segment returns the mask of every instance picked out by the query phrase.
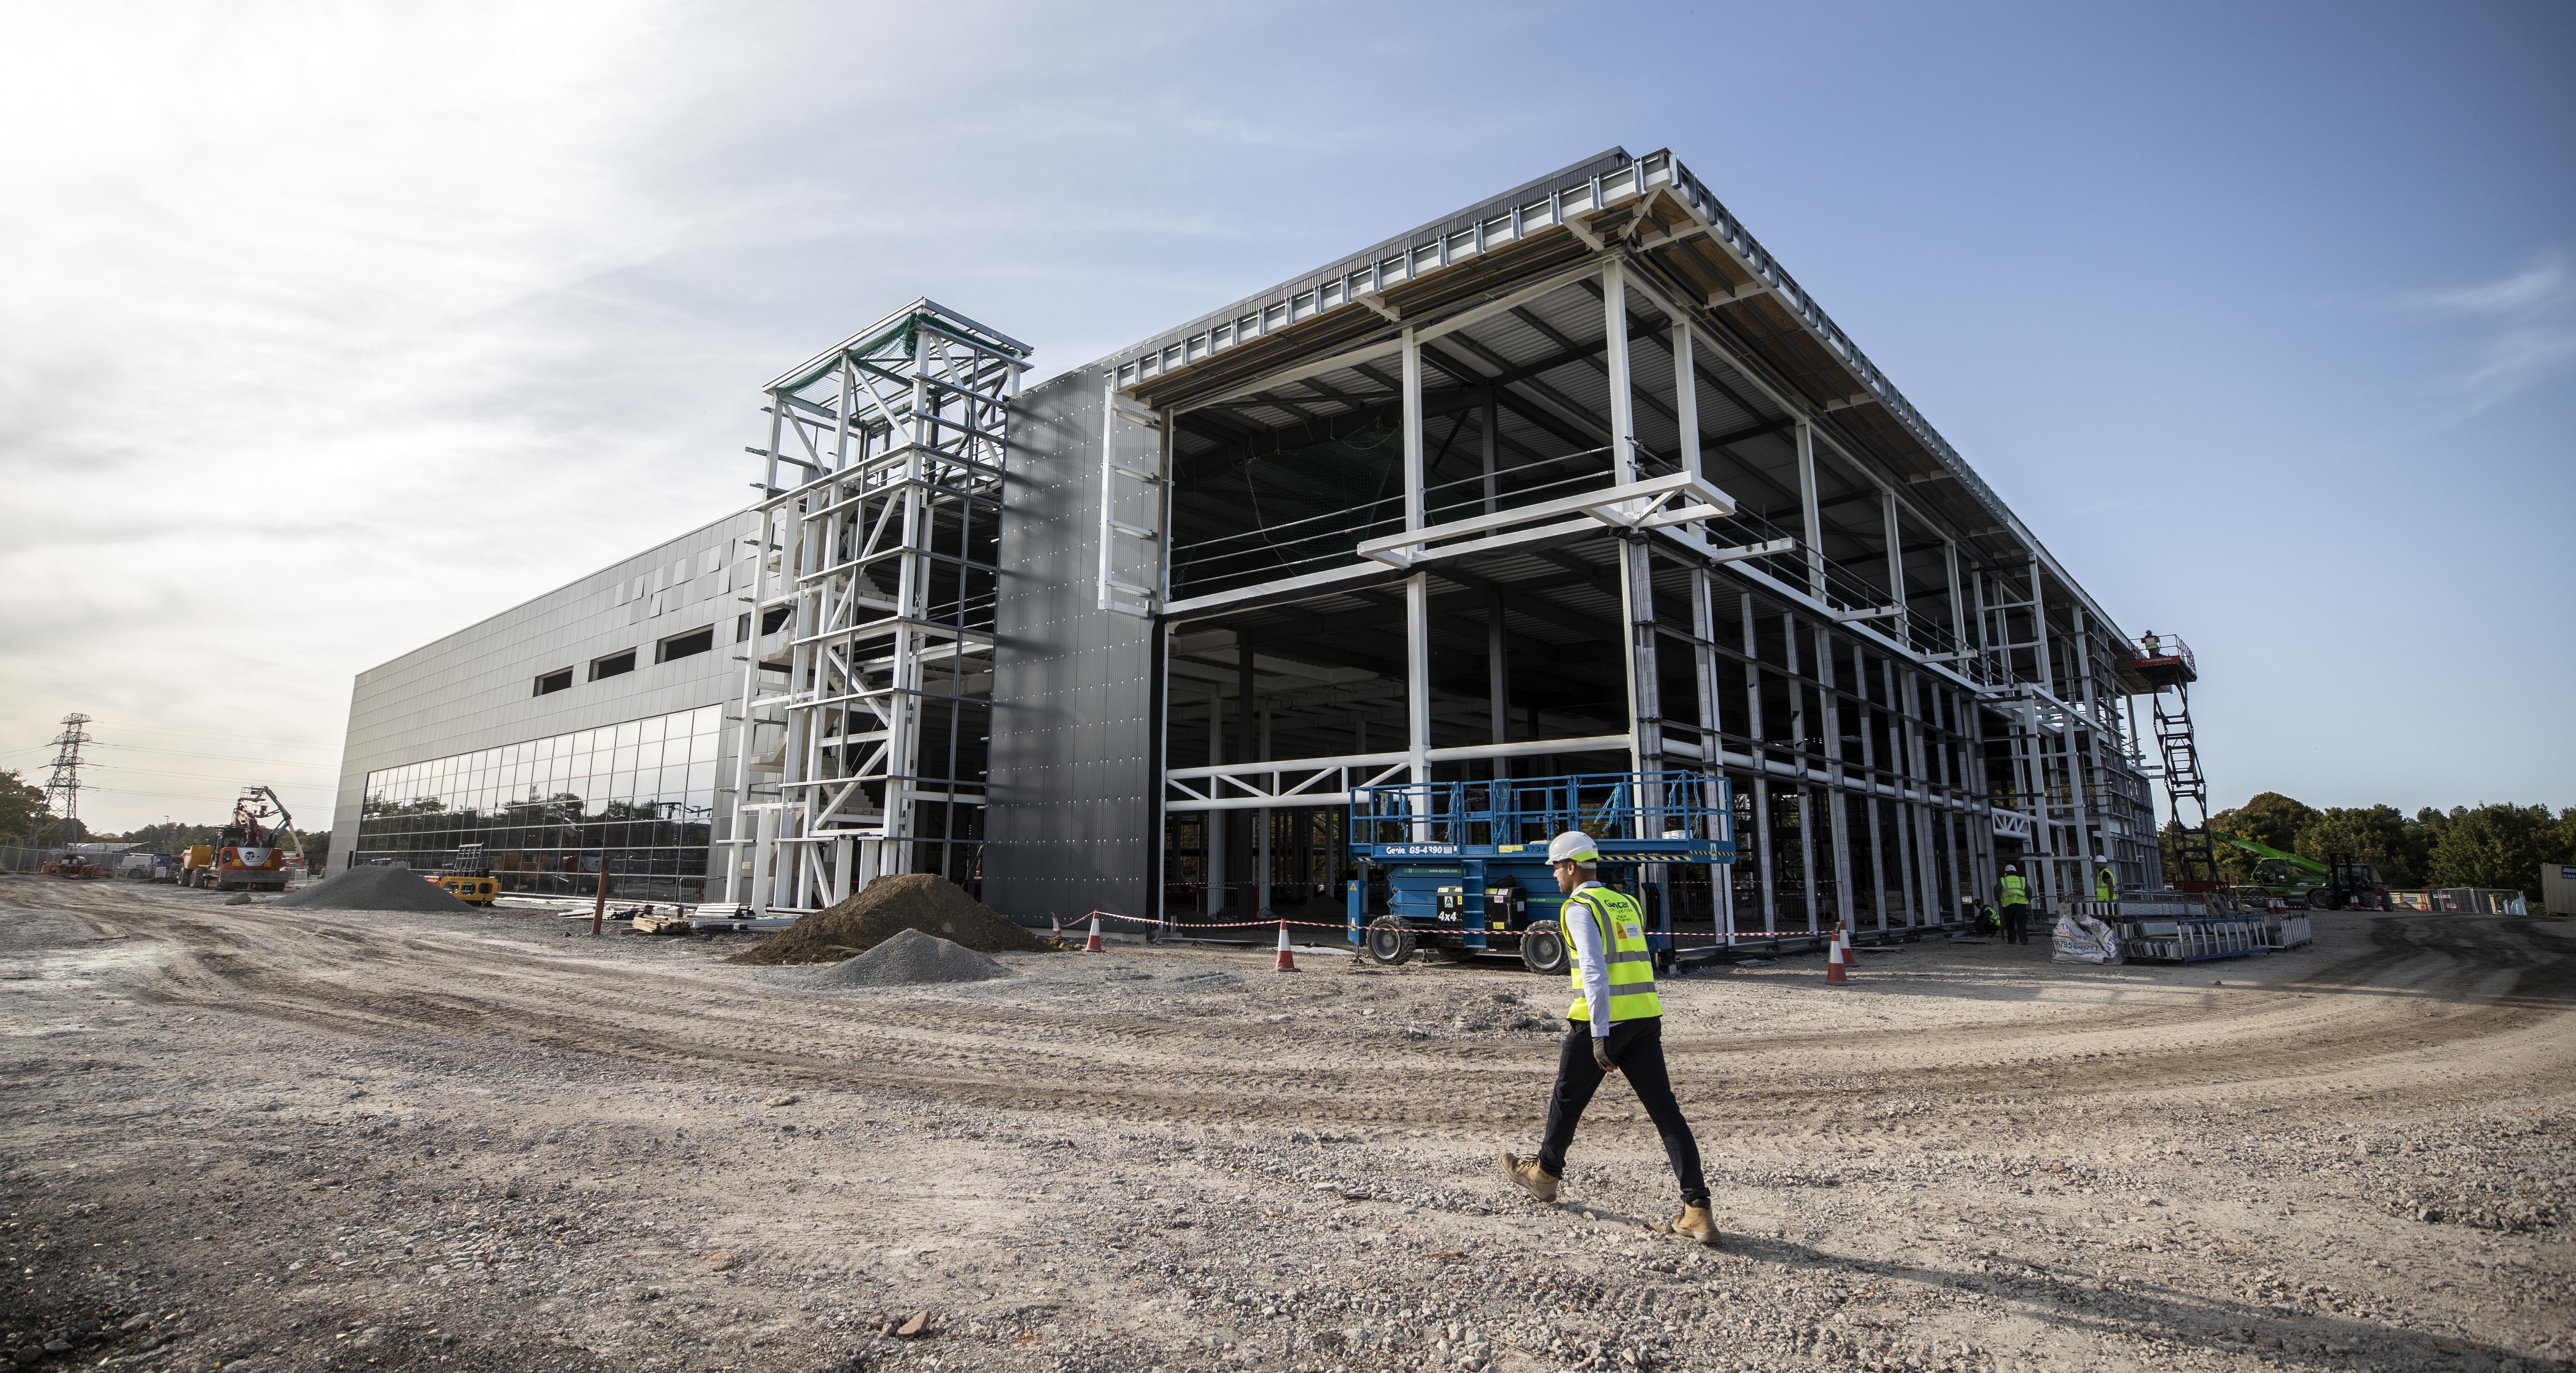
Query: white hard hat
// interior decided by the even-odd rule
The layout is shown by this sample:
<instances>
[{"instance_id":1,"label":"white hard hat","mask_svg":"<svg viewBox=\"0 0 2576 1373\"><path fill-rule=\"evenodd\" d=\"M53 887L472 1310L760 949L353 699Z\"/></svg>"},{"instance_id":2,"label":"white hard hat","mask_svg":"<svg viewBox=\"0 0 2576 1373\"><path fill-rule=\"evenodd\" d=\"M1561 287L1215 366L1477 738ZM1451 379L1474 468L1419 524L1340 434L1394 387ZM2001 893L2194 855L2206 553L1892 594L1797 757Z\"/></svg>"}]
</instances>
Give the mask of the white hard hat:
<instances>
[{"instance_id":1,"label":"white hard hat","mask_svg":"<svg viewBox=\"0 0 2576 1373\"><path fill-rule=\"evenodd\" d=\"M2018 873L2018 866L2015 864L2008 864L2005 871L2009 873Z\"/></svg>"},{"instance_id":2,"label":"white hard hat","mask_svg":"<svg viewBox=\"0 0 2576 1373\"><path fill-rule=\"evenodd\" d=\"M1593 837L1577 829L1559 834L1550 842L1548 856L1551 864L1572 861L1585 866L1597 865L1599 858Z\"/></svg>"}]
</instances>

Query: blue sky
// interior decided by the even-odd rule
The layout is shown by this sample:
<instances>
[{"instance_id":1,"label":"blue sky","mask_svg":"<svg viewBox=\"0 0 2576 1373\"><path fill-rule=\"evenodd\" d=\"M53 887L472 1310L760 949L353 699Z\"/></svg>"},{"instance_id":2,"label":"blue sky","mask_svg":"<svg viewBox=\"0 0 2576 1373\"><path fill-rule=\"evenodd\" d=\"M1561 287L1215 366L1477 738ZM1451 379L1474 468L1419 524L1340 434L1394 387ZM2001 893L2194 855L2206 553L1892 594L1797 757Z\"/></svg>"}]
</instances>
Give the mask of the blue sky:
<instances>
[{"instance_id":1,"label":"blue sky","mask_svg":"<svg viewBox=\"0 0 2576 1373\"><path fill-rule=\"evenodd\" d=\"M2217 801L2278 789L2314 804L2576 803L2576 206L2576 11L2564 5L2127 7L945 6L348 7L250 4L215 8L17 8L0 19L0 376L0 767L34 767L63 712L98 716L101 828L219 813L240 781L274 781L301 814L326 815L353 673L716 514L745 498L759 381L913 295L928 294L1039 346L1040 374L1065 368L1603 147L1672 148L1757 233L2126 627L2183 635L2206 672L2197 701Z\"/></svg>"}]
</instances>

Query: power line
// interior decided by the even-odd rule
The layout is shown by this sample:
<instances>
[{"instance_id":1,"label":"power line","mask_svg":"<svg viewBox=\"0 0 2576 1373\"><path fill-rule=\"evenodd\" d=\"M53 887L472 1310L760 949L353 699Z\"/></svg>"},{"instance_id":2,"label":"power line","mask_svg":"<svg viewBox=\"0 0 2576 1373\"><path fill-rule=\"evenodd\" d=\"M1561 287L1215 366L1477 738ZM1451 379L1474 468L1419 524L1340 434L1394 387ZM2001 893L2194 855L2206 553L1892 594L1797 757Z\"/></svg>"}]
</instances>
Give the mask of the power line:
<instances>
[{"instance_id":1,"label":"power line","mask_svg":"<svg viewBox=\"0 0 2576 1373\"><path fill-rule=\"evenodd\" d=\"M243 736L227 731L182 730L110 721L104 723L109 727L120 731L168 734L186 737L220 739L232 742L251 742L311 746L311 739L284 739Z\"/></svg>"},{"instance_id":2,"label":"power line","mask_svg":"<svg viewBox=\"0 0 2576 1373\"><path fill-rule=\"evenodd\" d=\"M201 801L209 799L207 794L183 794L90 786L86 786L83 790L103 794L125 796L142 796L191 801Z\"/></svg>"},{"instance_id":3,"label":"power line","mask_svg":"<svg viewBox=\"0 0 2576 1373\"><path fill-rule=\"evenodd\" d=\"M222 781L237 780L238 774L229 775L219 774L201 774L100 763L89 763L88 767L109 769L115 771L145 773L163 776ZM323 783L312 783L313 787L327 785Z\"/></svg>"},{"instance_id":4,"label":"power line","mask_svg":"<svg viewBox=\"0 0 2576 1373\"><path fill-rule=\"evenodd\" d=\"M84 783L82 791L94 793L121 796L142 796L189 801L204 801L209 799L208 794L185 794L101 787Z\"/></svg>"},{"instance_id":5,"label":"power line","mask_svg":"<svg viewBox=\"0 0 2576 1373\"><path fill-rule=\"evenodd\" d=\"M281 762L270 759L238 755L221 755L160 748L142 745L125 745L100 743L99 747L114 748L159 755L195 757L215 760L248 762L278 768L338 771L337 764Z\"/></svg>"}]
</instances>

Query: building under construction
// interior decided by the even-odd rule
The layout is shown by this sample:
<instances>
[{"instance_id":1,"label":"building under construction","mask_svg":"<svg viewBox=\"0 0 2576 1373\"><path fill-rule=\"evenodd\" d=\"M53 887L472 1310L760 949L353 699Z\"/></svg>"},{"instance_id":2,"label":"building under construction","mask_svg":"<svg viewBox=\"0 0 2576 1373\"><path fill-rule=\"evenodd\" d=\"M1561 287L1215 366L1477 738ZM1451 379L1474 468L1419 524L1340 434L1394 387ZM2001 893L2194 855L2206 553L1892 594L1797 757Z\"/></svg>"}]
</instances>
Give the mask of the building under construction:
<instances>
[{"instance_id":1,"label":"building under construction","mask_svg":"<svg viewBox=\"0 0 2576 1373\"><path fill-rule=\"evenodd\" d=\"M921 300L770 381L758 455L763 502L359 677L336 827L353 862L400 854L436 864L466 844L521 887L575 889L600 866L676 896L779 912L818 908L886 871L940 871L1023 920L1101 909L1182 924L1276 914L1338 920L1350 880L1353 798L1566 776L1697 776L1720 797L1732 862L1658 863L1648 875L1674 925L1715 933L1946 925L2016 858L2045 898L2085 895L2105 864L2129 890L2162 886L2150 778L2197 774L2186 722L2153 694L2189 681L2188 657L2138 647L1773 258L1673 156L1609 151L1031 387L1032 347ZM2155 698L2163 725L2144 730L2128 706Z\"/></svg>"}]
</instances>

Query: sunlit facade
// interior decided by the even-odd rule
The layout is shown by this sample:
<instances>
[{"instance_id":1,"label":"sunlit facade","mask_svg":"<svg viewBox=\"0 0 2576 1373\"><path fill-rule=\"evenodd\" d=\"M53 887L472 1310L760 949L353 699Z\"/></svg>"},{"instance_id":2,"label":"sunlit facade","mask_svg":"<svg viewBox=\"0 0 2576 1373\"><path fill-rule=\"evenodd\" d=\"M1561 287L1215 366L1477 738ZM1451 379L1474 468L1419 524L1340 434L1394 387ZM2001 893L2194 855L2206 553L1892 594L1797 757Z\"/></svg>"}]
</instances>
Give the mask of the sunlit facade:
<instances>
[{"instance_id":1,"label":"sunlit facade","mask_svg":"<svg viewBox=\"0 0 2576 1373\"><path fill-rule=\"evenodd\" d=\"M693 902L720 897L722 868L715 852L735 799L726 718L741 694L752 626L744 602L752 554L745 517L734 515L709 523L357 675L335 818L333 867L398 861L418 870L489 870L507 893L591 897L603 859L614 900Z\"/></svg>"},{"instance_id":2,"label":"sunlit facade","mask_svg":"<svg viewBox=\"0 0 2576 1373\"><path fill-rule=\"evenodd\" d=\"M549 894L587 894L604 858L615 895L696 901L703 896L708 866L723 711L709 706L370 772L360 815L355 861L395 860L421 867L445 866L461 854L491 871L507 891Z\"/></svg>"}]
</instances>

